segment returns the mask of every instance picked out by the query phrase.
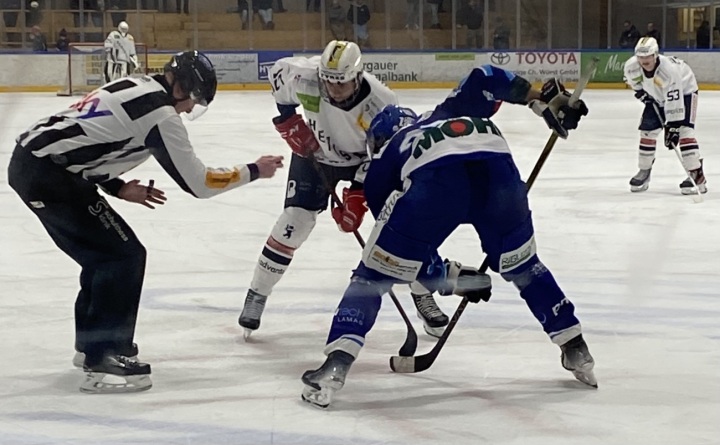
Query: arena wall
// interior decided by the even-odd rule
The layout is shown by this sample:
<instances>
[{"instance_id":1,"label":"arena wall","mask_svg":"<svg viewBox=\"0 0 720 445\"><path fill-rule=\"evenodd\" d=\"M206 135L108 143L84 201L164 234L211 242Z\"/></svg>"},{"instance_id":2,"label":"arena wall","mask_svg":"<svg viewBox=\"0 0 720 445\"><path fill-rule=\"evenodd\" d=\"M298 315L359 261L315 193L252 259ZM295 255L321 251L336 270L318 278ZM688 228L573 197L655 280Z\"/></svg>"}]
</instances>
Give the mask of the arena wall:
<instances>
[{"instance_id":1,"label":"arena wall","mask_svg":"<svg viewBox=\"0 0 720 445\"><path fill-rule=\"evenodd\" d=\"M535 83L550 77L558 77L570 86L577 81L590 58L600 58L599 68L591 84L595 88L625 88L622 79L622 65L633 54L629 52L611 51L518 51L514 52L481 52L477 53L447 52L420 53L412 52L365 52L364 57L365 69L395 88L452 88L472 67L484 64L492 64L517 72ZM43 54L1 53L0 58L0 92L56 91L63 88L67 82L68 54L50 53ZM301 54L284 51L264 51L260 52L214 52L208 53L218 72L220 89L230 90L249 89L268 89L267 76L268 70L279 58ZM693 69L702 89L720 90L720 51L683 51L665 53L685 60ZM73 60L73 77L91 85L100 83L103 55L85 55ZM151 53L148 58L149 72L162 72L163 65L170 58L170 53Z\"/></svg>"}]
</instances>

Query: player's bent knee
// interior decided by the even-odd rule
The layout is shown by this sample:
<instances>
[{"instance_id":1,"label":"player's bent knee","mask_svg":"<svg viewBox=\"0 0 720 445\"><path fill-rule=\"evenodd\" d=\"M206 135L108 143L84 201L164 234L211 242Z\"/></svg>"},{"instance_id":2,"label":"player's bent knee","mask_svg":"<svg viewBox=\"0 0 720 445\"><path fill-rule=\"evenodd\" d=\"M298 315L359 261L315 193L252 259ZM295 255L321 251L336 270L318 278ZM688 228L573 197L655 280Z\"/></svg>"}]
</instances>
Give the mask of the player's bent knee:
<instances>
[{"instance_id":1,"label":"player's bent knee","mask_svg":"<svg viewBox=\"0 0 720 445\"><path fill-rule=\"evenodd\" d=\"M545 271L547 270L543 263L539 259L536 254L533 257L522 266L524 267L517 268L509 272L501 273L502 278L509 282L511 282L521 291L530 285L536 277L538 271Z\"/></svg>"},{"instance_id":2,"label":"player's bent knee","mask_svg":"<svg viewBox=\"0 0 720 445\"><path fill-rule=\"evenodd\" d=\"M312 211L297 207L287 207L279 217L271 233L271 237L280 243L293 249L299 248L307 239L315 226L318 212Z\"/></svg>"}]
</instances>

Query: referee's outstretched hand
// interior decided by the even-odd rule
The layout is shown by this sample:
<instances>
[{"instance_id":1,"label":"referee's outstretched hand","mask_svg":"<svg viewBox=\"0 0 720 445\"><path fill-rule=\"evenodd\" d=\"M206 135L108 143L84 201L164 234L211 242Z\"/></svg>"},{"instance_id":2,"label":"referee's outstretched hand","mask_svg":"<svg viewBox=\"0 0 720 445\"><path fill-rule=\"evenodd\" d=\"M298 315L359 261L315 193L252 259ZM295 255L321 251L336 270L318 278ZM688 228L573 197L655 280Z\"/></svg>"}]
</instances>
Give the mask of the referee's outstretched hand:
<instances>
[{"instance_id":1,"label":"referee's outstretched hand","mask_svg":"<svg viewBox=\"0 0 720 445\"><path fill-rule=\"evenodd\" d=\"M124 184L119 190L118 197L127 201L141 204L151 209L155 208L152 204L163 205L167 199L163 191L154 187L154 181L150 180L147 186L141 185L139 180L133 180Z\"/></svg>"}]
</instances>

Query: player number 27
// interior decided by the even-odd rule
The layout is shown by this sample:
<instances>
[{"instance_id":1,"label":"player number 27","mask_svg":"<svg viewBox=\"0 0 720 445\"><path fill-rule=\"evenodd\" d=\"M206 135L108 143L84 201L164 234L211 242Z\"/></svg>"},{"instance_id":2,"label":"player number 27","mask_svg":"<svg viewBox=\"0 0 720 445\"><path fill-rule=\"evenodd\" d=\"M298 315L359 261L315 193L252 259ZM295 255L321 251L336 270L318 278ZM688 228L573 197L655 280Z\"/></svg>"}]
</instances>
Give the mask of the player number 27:
<instances>
[{"instance_id":1,"label":"player number 27","mask_svg":"<svg viewBox=\"0 0 720 445\"><path fill-rule=\"evenodd\" d=\"M674 89L667 92L667 100L670 101L679 100L680 98L680 94L678 89Z\"/></svg>"}]
</instances>

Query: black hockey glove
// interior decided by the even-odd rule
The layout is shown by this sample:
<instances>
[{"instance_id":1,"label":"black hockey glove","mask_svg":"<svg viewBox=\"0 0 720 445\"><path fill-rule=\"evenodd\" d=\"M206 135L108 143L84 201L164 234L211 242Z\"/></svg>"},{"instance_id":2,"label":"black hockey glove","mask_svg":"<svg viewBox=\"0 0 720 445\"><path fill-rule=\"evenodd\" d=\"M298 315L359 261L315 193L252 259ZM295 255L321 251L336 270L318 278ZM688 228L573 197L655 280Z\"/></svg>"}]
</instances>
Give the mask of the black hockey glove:
<instances>
[{"instance_id":1,"label":"black hockey glove","mask_svg":"<svg viewBox=\"0 0 720 445\"><path fill-rule=\"evenodd\" d=\"M589 111L584 101L578 100L573 106L567 105L560 107L559 116L561 121L561 125L567 130L571 130L576 129L582 116L586 116Z\"/></svg>"},{"instance_id":2,"label":"black hockey glove","mask_svg":"<svg viewBox=\"0 0 720 445\"><path fill-rule=\"evenodd\" d=\"M681 122L671 122L666 124L664 129L665 133L665 145L668 149L672 150L679 145L680 136L680 132Z\"/></svg>"},{"instance_id":3,"label":"black hockey glove","mask_svg":"<svg viewBox=\"0 0 720 445\"><path fill-rule=\"evenodd\" d=\"M480 300L489 301L491 294L491 280L490 276L474 268L466 267L455 261L450 261L446 259L444 263L446 271L446 286L438 289L438 293L444 296L453 294L467 298L471 303L479 303Z\"/></svg>"},{"instance_id":4,"label":"black hockey glove","mask_svg":"<svg viewBox=\"0 0 720 445\"><path fill-rule=\"evenodd\" d=\"M558 95L566 90L565 86L556 78L553 78L546 81L541 88L540 100L546 103L550 103L550 101Z\"/></svg>"},{"instance_id":5,"label":"black hockey glove","mask_svg":"<svg viewBox=\"0 0 720 445\"><path fill-rule=\"evenodd\" d=\"M640 89L635 91L635 97L642 102L647 105L651 105L655 103L656 103L655 99L643 89Z\"/></svg>"}]
</instances>

